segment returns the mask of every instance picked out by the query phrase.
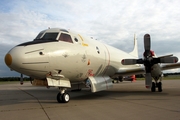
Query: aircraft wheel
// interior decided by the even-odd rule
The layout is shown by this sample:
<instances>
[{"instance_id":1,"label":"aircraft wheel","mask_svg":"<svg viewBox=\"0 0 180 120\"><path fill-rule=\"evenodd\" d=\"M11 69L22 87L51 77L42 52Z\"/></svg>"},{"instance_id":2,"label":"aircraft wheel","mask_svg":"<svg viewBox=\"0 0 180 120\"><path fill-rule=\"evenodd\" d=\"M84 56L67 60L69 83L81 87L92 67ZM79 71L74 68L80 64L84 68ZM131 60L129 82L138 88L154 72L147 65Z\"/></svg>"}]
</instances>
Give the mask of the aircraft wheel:
<instances>
[{"instance_id":1,"label":"aircraft wheel","mask_svg":"<svg viewBox=\"0 0 180 120\"><path fill-rule=\"evenodd\" d=\"M62 100L62 94L58 93L57 96L57 101L60 103L64 102Z\"/></svg>"},{"instance_id":2,"label":"aircraft wheel","mask_svg":"<svg viewBox=\"0 0 180 120\"><path fill-rule=\"evenodd\" d=\"M70 99L70 95L67 93L63 93L62 95L62 99L63 103L68 103Z\"/></svg>"},{"instance_id":3,"label":"aircraft wheel","mask_svg":"<svg viewBox=\"0 0 180 120\"><path fill-rule=\"evenodd\" d=\"M62 94L58 93L57 96L57 101L60 103L68 103L70 99L70 97L68 93L64 93Z\"/></svg>"},{"instance_id":4,"label":"aircraft wheel","mask_svg":"<svg viewBox=\"0 0 180 120\"><path fill-rule=\"evenodd\" d=\"M162 92L162 83L160 81L157 86L158 86L158 91L161 92Z\"/></svg>"},{"instance_id":5,"label":"aircraft wheel","mask_svg":"<svg viewBox=\"0 0 180 120\"><path fill-rule=\"evenodd\" d=\"M151 92L155 92L156 90L155 91L156 87L155 84L156 83L152 82Z\"/></svg>"}]
</instances>

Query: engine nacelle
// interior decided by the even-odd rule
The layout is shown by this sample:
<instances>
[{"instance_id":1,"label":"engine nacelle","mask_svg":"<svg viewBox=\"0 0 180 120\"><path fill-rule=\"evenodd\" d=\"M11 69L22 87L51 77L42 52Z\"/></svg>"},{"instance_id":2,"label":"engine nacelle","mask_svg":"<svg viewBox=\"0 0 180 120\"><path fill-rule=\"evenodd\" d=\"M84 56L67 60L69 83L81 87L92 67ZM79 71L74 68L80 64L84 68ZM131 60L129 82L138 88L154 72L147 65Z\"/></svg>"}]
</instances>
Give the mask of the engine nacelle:
<instances>
[{"instance_id":1,"label":"engine nacelle","mask_svg":"<svg viewBox=\"0 0 180 120\"><path fill-rule=\"evenodd\" d=\"M158 81L161 76L162 76L162 72L159 64L154 64L151 69L151 76L153 77L155 81Z\"/></svg>"}]
</instances>

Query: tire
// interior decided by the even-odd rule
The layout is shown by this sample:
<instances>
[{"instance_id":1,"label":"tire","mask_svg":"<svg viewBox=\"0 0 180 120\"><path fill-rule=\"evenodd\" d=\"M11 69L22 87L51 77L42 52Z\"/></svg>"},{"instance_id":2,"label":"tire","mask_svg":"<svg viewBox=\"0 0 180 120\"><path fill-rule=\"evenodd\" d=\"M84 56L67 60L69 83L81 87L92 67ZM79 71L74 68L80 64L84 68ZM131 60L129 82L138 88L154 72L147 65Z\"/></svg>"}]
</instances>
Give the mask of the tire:
<instances>
[{"instance_id":1,"label":"tire","mask_svg":"<svg viewBox=\"0 0 180 120\"><path fill-rule=\"evenodd\" d=\"M63 93L62 95L62 99L63 103L68 103L70 99L70 95L67 93Z\"/></svg>"},{"instance_id":2,"label":"tire","mask_svg":"<svg viewBox=\"0 0 180 120\"><path fill-rule=\"evenodd\" d=\"M62 103L63 101L62 100L62 96L59 92L57 95L57 102Z\"/></svg>"},{"instance_id":3,"label":"tire","mask_svg":"<svg viewBox=\"0 0 180 120\"><path fill-rule=\"evenodd\" d=\"M152 82L151 92L155 92L156 91L156 87L154 82Z\"/></svg>"},{"instance_id":4,"label":"tire","mask_svg":"<svg viewBox=\"0 0 180 120\"><path fill-rule=\"evenodd\" d=\"M162 92L162 83L160 81L158 84L158 91L161 92Z\"/></svg>"}]
</instances>

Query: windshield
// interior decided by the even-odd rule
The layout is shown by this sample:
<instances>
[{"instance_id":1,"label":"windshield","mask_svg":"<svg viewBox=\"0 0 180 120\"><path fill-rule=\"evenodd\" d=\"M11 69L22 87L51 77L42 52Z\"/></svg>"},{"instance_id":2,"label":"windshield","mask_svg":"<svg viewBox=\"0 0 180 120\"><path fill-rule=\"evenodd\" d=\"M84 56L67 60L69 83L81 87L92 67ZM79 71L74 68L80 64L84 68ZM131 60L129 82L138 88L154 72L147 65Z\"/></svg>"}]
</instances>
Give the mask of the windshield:
<instances>
[{"instance_id":1,"label":"windshield","mask_svg":"<svg viewBox=\"0 0 180 120\"><path fill-rule=\"evenodd\" d=\"M42 35L43 35L45 31L43 31L39 33L35 39L40 39Z\"/></svg>"},{"instance_id":2,"label":"windshield","mask_svg":"<svg viewBox=\"0 0 180 120\"><path fill-rule=\"evenodd\" d=\"M57 37L59 33L59 32L54 32L53 34L51 31L50 33L46 33L44 34L44 32L41 32L38 35L35 39L34 41L36 41L36 40L53 40L53 41L56 40ZM44 34L44 35L43 34ZM43 36L42 36L43 35Z\"/></svg>"}]
</instances>

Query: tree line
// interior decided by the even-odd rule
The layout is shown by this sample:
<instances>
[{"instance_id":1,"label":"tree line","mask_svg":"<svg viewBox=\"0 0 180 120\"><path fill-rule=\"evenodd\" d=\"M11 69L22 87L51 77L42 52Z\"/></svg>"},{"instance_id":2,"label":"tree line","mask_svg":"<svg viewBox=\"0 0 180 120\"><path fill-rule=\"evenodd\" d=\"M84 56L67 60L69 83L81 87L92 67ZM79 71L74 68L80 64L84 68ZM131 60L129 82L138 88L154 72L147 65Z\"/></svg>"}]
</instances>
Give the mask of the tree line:
<instances>
[{"instance_id":1,"label":"tree line","mask_svg":"<svg viewBox=\"0 0 180 120\"><path fill-rule=\"evenodd\" d=\"M0 77L0 81L20 81L20 77ZM30 78L29 77L25 77L24 76L23 81L30 81Z\"/></svg>"}]
</instances>

